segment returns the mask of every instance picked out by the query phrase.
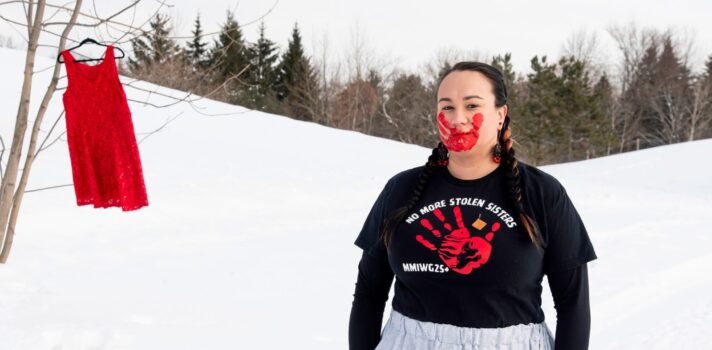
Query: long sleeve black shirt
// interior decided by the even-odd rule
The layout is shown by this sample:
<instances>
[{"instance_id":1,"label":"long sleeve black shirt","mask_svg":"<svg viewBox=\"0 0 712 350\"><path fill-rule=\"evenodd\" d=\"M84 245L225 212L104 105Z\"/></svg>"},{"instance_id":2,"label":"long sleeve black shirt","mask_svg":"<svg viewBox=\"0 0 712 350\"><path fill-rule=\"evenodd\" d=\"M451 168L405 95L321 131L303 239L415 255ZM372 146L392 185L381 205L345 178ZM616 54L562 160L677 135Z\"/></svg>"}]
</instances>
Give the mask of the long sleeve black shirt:
<instances>
[{"instance_id":1,"label":"long sleeve black shirt","mask_svg":"<svg viewBox=\"0 0 712 350\"><path fill-rule=\"evenodd\" d=\"M543 255L534 248L504 196L501 168L479 179L464 180L453 177L446 168L439 168L433 175L425 192L416 206L397 227L388 252L377 239L385 217L409 198L421 166L400 173L390 179L374 204L355 243L364 250L358 266L358 274L349 324L349 342L351 350L374 349L379 341L385 306L394 278L396 282L392 308L413 319L471 327L502 327L545 320L541 305L541 281L546 274L557 312L556 349L588 349L590 327L590 312L586 263L597 258L582 221L561 184L550 175L536 168L520 162L521 176L527 203L532 209L531 214L540 226L545 249Z\"/></svg>"},{"instance_id":2,"label":"long sleeve black shirt","mask_svg":"<svg viewBox=\"0 0 712 350\"><path fill-rule=\"evenodd\" d=\"M349 323L349 349L354 350L374 350L379 341L385 306L394 276L387 264L382 258L371 256L364 251L358 266L358 274ZM588 349L590 326L590 308L588 292L587 264L575 268L561 271L547 276L557 312L557 322L555 340L555 349Z\"/></svg>"}]
</instances>

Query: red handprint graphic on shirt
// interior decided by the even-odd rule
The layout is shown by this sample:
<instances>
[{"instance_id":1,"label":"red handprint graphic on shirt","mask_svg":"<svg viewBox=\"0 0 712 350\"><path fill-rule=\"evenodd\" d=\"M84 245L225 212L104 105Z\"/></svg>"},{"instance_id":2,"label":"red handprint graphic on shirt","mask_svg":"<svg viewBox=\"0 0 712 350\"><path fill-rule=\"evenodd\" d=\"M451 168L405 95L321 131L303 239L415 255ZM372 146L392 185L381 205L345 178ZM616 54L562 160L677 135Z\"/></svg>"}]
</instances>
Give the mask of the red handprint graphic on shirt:
<instances>
[{"instance_id":1,"label":"red handprint graphic on shirt","mask_svg":"<svg viewBox=\"0 0 712 350\"><path fill-rule=\"evenodd\" d=\"M434 228L431 222L426 218L420 219L420 224L429 230L433 237L427 239L419 234L415 237L417 241L427 248L438 253L441 260L453 271L463 274L467 274L471 273L473 269L478 268L488 261L492 250L491 242L495 233L499 230L501 226L499 222L494 222L491 226L489 232L482 237L478 236L472 236L463 222L461 210L459 206L454 206L453 213L458 227L453 228L445 219L444 215L440 209L436 209L432 212L439 220L447 231L444 235L438 229Z\"/></svg>"}]
</instances>

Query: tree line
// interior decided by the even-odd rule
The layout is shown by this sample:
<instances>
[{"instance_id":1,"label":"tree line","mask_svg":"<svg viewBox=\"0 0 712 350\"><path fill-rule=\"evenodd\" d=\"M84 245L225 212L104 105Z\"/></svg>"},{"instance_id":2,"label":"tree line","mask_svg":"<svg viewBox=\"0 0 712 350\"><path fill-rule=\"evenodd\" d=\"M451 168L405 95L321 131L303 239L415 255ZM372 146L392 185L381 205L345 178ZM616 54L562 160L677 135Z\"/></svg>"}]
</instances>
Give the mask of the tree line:
<instances>
[{"instance_id":1,"label":"tree line","mask_svg":"<svg viewBox=\"0 0 712 350\"><path fill-rule=\"evenodd\" d=\"M210 92L212 98L258 110L432 148L438 141L435 118L437 77L459 60L475 58L447 54L413 73L363 59L371 53L358 46L348 58L330 68L325 49L322 58L306 54L299 28L295 22L286 50L281 51L275 42L266 37L264 21L259 25L259 38L254 42L248 42L233 13L228 12L218 35L209 44L203 34L200 16L195 19L191 39L181 44L172 39L170 17L159 14L150 22L150 30L132 40L133 54L122 73L144 80L201 95ZM616 70L608 68L592 55L596 37L581 37L569 42L566 52L554 61L545 56L535 56L530 61L531 72L523 74L514 71L511 53L480 59L503 71L509 95L508 102L514 141L523 160L538 165L586 159L657 146L712 137L712 55L708 56L704 68L695 74L689 62L689 53L673 31L641 30L633 25L611 27L607 30L618 47L621 58Z\"/></svg>"}]
</instances>

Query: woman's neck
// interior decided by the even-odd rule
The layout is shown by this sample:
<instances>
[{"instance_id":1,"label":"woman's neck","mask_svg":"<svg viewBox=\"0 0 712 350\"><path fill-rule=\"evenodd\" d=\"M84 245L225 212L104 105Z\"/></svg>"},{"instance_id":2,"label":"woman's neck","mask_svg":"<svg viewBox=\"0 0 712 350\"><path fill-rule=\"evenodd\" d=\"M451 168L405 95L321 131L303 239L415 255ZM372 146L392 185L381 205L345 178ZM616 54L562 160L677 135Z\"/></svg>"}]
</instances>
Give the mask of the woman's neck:
<instances>
[{"instance_id":1,"label":"woman's neck","mask_svg":"<svg viewBox=\"0 0 712 350\"><path fill-rule=\"evenodd\" d=\"M454 177L465 180L477 179L485 176L495 170L500 164L493 161L492 156L488 154L474 154L467 152L450 152L447 168Z\"/></svg>"}]
</instances>

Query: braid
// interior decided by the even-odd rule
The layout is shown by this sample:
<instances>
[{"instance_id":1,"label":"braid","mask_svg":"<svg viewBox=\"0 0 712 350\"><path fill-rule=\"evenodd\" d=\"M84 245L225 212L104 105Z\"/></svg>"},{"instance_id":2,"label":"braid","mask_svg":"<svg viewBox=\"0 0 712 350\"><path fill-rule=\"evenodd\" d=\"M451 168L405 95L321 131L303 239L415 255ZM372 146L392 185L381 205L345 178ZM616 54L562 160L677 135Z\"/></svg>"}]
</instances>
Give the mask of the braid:
<instances>
[{"instance_id":1,"label":"braid","mask_svg":"<svg viewBox=\"0 0 712 350\"><path fill-rule=\"evenodd\" d=\"M508 114L505 118L499 142L504 145L503 149L505 162L507 168L506 179L507 191L510 201L515 207L518 213L520 220L523 224L530 238L537 248L541 249L541 244L539 228L535 221L525 212L523 194L520 179L520 174L515 150L513 147L513 140L511 137L511 128L509 128L510 118Z\"/></svg>"},{"instance_id":2,"label":"braid","mask_svg":"<svg viewBox=\"0 0 712 350\"><path fill-rule=\"evenodd\" d=\"M406 205L399 208L388 218L382 236L385 247L388 248L391 234L396 226L400 223L405 216L416 204L420 199L436 167L442 167L447 165L448 161L447 157L448 153L447 149L442 142L439 142L437 146L433 150L426 163L424 170L420 173L417 185L415 187L412 195Z\"/></svg>"}]
</instances>

